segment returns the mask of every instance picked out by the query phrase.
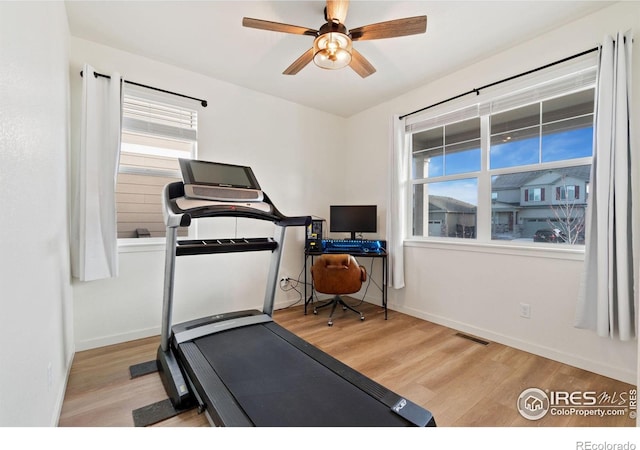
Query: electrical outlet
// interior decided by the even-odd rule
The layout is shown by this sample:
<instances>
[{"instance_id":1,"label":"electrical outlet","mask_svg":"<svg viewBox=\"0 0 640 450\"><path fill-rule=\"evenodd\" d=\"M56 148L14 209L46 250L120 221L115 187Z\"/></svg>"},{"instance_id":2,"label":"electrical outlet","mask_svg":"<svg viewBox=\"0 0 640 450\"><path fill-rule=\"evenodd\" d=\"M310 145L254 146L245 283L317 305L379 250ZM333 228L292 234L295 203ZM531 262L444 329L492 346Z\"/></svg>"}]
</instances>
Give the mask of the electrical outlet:
<instances>
[{"instance_id":1,"label":"electrical outlet","mask_svg":"<svg viewBox=\"0 0 640 450\"><path fill-rule=\"evenodd\" d=\"M286 276L285 276L280 279L280 284L281 288L284 288L288 286L291 280L290 277Z\"/></svg>"},{"instance_id":2,"label":"electrical outlet","mask_svg":"<svg viewBox=\"0 0 640 450\"><path fill-rule=\"evenodd\" d=\"M531 316L531 309L530 304L524 303L520 303L520 316L524 318L528 318L528 320Z\"/></svg>"}]
</instances>

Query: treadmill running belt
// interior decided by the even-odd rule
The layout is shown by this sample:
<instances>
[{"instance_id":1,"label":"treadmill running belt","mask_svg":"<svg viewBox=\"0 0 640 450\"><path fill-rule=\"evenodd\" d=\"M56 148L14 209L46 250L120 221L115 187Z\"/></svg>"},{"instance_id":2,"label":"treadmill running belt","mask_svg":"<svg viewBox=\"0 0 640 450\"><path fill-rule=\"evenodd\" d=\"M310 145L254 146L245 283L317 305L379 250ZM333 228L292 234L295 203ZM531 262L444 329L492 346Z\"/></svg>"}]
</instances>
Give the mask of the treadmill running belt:
<instances>
[{"instance_id":1,"label":"treadmill running belt","mask_svg":"<svg viewBox=\"0 0 640 450\"><path fill-rule=\"evenodd\" d=\"M406 426L410 424L381 402L339 376L262 325L256 325L229 330L204 337L194 341L201 351L256 426L277 426L281 427L302 426L351 426L355 427L372 426Z\"/></svg>"}]
</instances>

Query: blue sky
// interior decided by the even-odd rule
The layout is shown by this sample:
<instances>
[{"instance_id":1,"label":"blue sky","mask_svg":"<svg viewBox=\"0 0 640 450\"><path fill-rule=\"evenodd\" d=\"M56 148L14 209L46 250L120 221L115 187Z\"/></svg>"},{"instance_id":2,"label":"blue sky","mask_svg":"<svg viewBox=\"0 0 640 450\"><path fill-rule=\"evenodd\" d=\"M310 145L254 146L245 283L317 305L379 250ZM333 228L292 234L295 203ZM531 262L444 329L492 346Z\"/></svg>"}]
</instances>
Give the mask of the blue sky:
<instances>
[{"instance_id":1,"label":"blue sky","mask_svg":"<svg viewBox=\"0 0 640 450\"><path fill-rule=\"evenodd\" d=\"M558 133L546 134L542 136L542 162L547 162L591 156L592 150L593 130L591 126ZM503 144L492 146L490 150L490 165L492 169L511 167L538 163L539 137L507 142Z\"/></svg>"},{"instance_id":2,"label":"blue sky","mask_svg":"<svg viewBox=\"0 0 640 450\"><path fill-rule=\"evenodd\" d=\"M450 181L430 183L428 189L429 195L434 195L454 198L476 206L478 202L477 195L477 178L469 178L471 179L466 179Z\"/></svg>"},{"instance_id":3,"label":"blue sky","mask_svg":"<svg viewBox=\"0 0 640 450\"><path fill-rule=\"evenodd\" d=\"M548 162L592 156L593 138L592 126L556 133L542 135L542 162ZM492 169L515 167L539 162L540 137L532 137L492 146L490 150L490 163ZM480 170L481 148L477 148L441 156L431 157L429 163L429 177L475 172ZM477 206L477 178L430 183L428 194L451 197Z\"/></svg>"}]
</instances>

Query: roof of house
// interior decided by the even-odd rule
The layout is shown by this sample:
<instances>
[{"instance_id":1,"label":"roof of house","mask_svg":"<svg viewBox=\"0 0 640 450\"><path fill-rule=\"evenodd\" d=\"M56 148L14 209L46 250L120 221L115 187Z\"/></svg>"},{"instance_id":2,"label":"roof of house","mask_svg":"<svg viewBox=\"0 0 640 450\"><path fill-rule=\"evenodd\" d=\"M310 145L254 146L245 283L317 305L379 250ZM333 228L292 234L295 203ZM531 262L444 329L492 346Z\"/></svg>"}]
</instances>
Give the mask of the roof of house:
<instances>
[{"instance_id":1,"label":"roof of house","mask_svg":"<svg viewBox=\"0 0 640 450\"><path fill-rule=\"evenodd\" d=\"M558 172L558 178L565 176L582 180L587 181L590 179L590 165L586 166L579 166L553 170L542 170L525 172L509 174L499 175L494 178L492 184L492 190L497 190L518 189L528 184L545 173L552 172Z\"/></svg>"},{"instance_id":2,"label":"roof of house","mask_svg":"<svg viewBox=\"0 0 640 450\"><path fill-rule=\"evenodd\" d=\"M438 210L453 213L475 213L477 209L475 205L450 197L443 196L429 195L429 210L433 212Z\"/></svg>"}]
</instances>

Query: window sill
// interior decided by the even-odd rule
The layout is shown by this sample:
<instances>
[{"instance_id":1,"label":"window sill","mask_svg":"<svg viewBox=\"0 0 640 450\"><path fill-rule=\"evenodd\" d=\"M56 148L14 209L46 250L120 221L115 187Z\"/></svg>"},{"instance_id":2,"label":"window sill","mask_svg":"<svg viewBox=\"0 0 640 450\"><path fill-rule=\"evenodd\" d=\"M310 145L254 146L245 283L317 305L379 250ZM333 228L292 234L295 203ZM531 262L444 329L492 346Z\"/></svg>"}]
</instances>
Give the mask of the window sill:
<instances>
[{"instance_id":1,"label":"window sill","mask_svg":"<svg viewBox=\"0 0 640 450\"><path fill-rule=\"evenodd\" d=\"M480 242L468 239L462 240L456 240L444 238L440 239L432 238L428 239L418 239L414 238L404 240L404 246L409 247L426 248L453 251L473 252L519 256L547 258L580 261L584 261L584 246L572 246L560 244L536 244L532 243L528 244L504 242L499 241L493 242Z\"/></svg>"},{"instance_id":2,"label":"window sill","mask_svg":"<svg viewBox=\"0 0 640 450\"><path fill-rule=\"evenodd\" d=\"M132 238L118 239L118 252L121 253L148 252L165 252L165 238L155 237L150 238Z\"/></svg>"}]
</instances>

